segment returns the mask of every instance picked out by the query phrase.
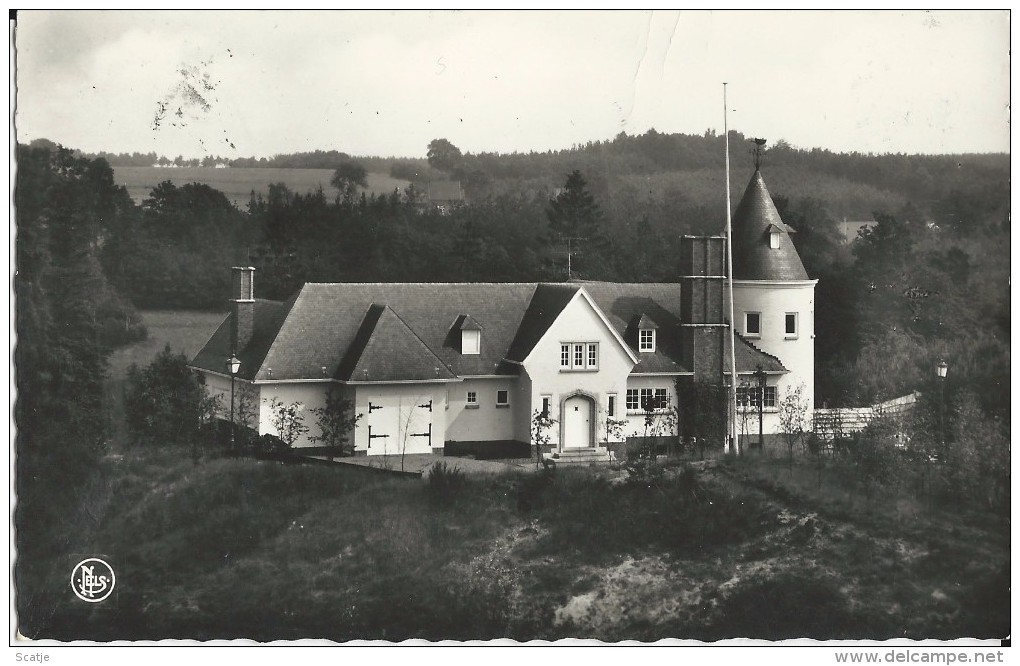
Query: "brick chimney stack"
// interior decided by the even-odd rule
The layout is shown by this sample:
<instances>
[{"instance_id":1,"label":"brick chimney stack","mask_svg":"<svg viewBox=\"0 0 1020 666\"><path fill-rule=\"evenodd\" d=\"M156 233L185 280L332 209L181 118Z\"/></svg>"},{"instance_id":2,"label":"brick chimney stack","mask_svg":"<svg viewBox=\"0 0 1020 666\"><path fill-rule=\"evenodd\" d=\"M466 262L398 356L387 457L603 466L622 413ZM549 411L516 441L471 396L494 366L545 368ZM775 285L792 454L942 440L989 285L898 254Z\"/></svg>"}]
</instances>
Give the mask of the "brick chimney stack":
<instances>
[{"instance_id":1,"label":"brick chimney stack","mask_svg":"<svg viewBox=\"0 0 1020 666\"><path fill-rule=\"evenodd\" d=\"M250 341L253 333L254 321L254 306L253 267L232 267L231 330L231 353L236 354L245 348Z\"/></svg>"},{"instance_id":2,"label":"brick chimney stack","mask_svg":"<svg viewBox=\"0 0 1020 666\"><path fill-rule=\"evenodd\" d=\"M724 311L725 299L726 249L724 236L683 236L681 240L680 267L682 332L681 337L684 358L694 372L695 379L717 383L722 376L724 360L724 333L729 330Z\"/></svg>"}]
</instances>

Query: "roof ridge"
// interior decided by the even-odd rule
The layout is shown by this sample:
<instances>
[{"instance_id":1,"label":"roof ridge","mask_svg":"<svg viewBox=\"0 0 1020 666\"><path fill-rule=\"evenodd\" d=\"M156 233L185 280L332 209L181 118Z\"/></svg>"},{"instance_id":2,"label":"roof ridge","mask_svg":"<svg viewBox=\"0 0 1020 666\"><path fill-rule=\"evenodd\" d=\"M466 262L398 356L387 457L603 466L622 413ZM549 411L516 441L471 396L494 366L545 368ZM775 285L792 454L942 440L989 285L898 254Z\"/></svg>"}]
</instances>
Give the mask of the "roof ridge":
<instances>
[{"instance_id":1,"label":"roof ridge","mask_svg":"<svg viewBox=\"0 0 1020 666\"><path fill-rule=\"evenodd\" d=\"M280 336L286 325L289 317L294 308L305 292L305 286L302 286L295 295L283 302L284 308L288 302L290 306L287 312L283 314L282 318L271 343L261 361L260 365L252 375L253 380L258 379L259 374L276 349Z\"/></svg>"},{"instance_id":2,"label":"roof ridge","mask_svg":"<svg viewBox=\"0 0 1020 666\"><path fill-rule=\"evenodd\" d=\"M386 306L382 304L372 303L366 310L345 353L338 362L334 376L343 379L350 379L353 375L363 356L385 310ZM369 321L377 310L379 313L374 315L374 320ZM349 372L346 371L349 364Z\"/></svg>"},{"instance_id":3,"label":"roof ridge","mask_svg":"<svg viewBox=\"0 0 1020 666\"><path fill-rule=\"evenodd\" d=\"M391 311L403 325L432 355L442 366L454 376L458 376L456 372L445 363L439 356L418 334L400 315L397 311L392 308L387 304L384 304L384 309Z\"/></svg>"}]
</instances>

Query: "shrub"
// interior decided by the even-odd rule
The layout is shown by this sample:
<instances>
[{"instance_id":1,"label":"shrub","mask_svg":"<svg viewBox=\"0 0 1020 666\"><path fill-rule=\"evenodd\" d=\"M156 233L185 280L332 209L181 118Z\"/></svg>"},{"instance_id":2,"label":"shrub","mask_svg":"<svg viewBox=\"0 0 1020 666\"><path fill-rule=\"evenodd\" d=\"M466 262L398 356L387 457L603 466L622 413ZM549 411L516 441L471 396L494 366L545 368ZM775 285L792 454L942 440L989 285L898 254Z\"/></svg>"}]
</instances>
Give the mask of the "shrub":
<instances>
[{"instance_id":1,"label":"shrub","mask_svg":"<svg viewBox=\"0 0 1020 666\"><path fill-rule=\"evenodd\" d=\"M437 505L448 506L456 502L463 494L469 484L467 477L464 472L441 461L435 464L430 468L426 478L426 490L429 500Z\"/></svg>"},{"instance_id":2,"label":"shrub","mask_svg":"<svg viewBox=\"0 0 1020 666\"><path fill-rule=\"evenodd\" d=\"M629 455L624 467L627 472L627 481L628 485L649 487L658 486L662 482L664 475L664 468L660 465L652 458L640 455Z\"/></svg>"},{"instance_id":3,"label":"shrub","mask_svg":"<svg viewBox=\"0 0 1020 666\"><path fill-rule=\"evenodd\" d=\"M545 507L553 489L556 476L555 468L545 468L534 474L530 475L521 475L515 480L514 489L517 510L523 513L531 513Z\"/></svg>"},{"instance_id":4,"label":"shrub","mask_svg":"<svg viewBox=\"0 0 1020 666\"><path fill-rule=\"evenodd\" d=\"M860 618L852 613L836 582L831 579L786 573L764 580L753 580L741 584L721 601L717 609L718 618L708 630L707 640L742 637L772 640L800 638L826 639L876 637L871 634Z\"/></svg>"},{"instance_id":5,"label":"shrub","mask_svg":"<svg viewBox=\"0 0 1020 666\"><path fill-rule=\"evenodd\" d=\"M188 367L186 357L180 353L174 353L168 345L154 359L150 365L141 369L136 365L130 366L124 390L126 419L128 427L136 443L155 445L183 446L196 444L201 426L209 420L216 407L215 401L210 398L204 386Z\"/></svg>"},{"instance_id":6,"label":"shrub","mask_svg":"<svg viewBox=\"0 0 1020 666\"><path fill-rule=\"evenodd\" d=\"M744 540L760 533L767 518L756 500L748 494L735 495L723 492L721 488L705 484L694 470L682 469L675 473L656 465L652 484L646 480L617 482L581 469L560 470L555 478L544 480L538 475L519 481L517 496L519 510L536 512L548 530L537 546L543 553L564 550L593 561L600 561L607 557L664 548L675 553L703 553Z\"/></svg>"},{"instance_id":7,"label":"shrub","mask_svg":"<svg viewBox=\"0 0 1020 666\"><path fill-rule=\"evenodd\" d=\"M291 451L291 447L278 437L274 435L267 433L251 440L250 445L252 453L257 457L262 458L276 458L285 455Z\"/></svg>"}]
</instances>

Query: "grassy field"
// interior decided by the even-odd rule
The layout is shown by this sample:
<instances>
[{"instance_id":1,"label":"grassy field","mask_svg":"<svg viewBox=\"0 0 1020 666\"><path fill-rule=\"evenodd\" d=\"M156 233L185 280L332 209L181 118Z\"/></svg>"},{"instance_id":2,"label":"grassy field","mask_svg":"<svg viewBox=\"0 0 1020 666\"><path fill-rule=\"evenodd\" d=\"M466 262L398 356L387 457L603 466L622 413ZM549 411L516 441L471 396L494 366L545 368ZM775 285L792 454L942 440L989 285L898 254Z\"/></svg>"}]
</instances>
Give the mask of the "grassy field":
<instances>
[{"instance_id":1,"label":"grassy field","mask_svg":"<svg viewBox=\"0 0 1020 666\"><path fill-rule=\"evenodd\" d=\"M159 182L170 180L178 186L194 182L202 183L221 191L239 208L246 209L249 202L252 190L265 195L270 184L284 182L290 190L300 193L309 193L321 186L329 199L339 192L329 184L333 171L326 169L247 168L229 168L195 167L167 168L114 166L114 177L117 184L125 186L133 200L138 203L150 196L151 191ZM388 194L396 188L402 191L409 185L409 181L398 180L381 173L368 173L366 192L378 194Z\"/></svg>"},{"instance_id":2,"label":"grassy field","mask_svg":"<svg viewBox=\"0 0 1020 666\"><path fill-rule=\"evenodd\" d=\"M36 622L21 629L29 636L107 640L118 638L389 639L551 639L569 637L648 641L666 637L714 640L744 636L772 639L808 636L821 639L993 637L1009 631L1009 526L988 516L950 511L906 519L877 508L847 516L745 481L762 461L725 462L702 471L670 466L631 473L621 469L562 469L553 474L470 477L442 485L345 468L206 458L197 468L175 452L136 452L104 462L111 497L83 552L106 553L118 576L115 602L101 609L77 603L67 591L63 568L38 563L24 583L36 586L36 604L53 612L22 614Z\"/></svg>"}]
</instances>

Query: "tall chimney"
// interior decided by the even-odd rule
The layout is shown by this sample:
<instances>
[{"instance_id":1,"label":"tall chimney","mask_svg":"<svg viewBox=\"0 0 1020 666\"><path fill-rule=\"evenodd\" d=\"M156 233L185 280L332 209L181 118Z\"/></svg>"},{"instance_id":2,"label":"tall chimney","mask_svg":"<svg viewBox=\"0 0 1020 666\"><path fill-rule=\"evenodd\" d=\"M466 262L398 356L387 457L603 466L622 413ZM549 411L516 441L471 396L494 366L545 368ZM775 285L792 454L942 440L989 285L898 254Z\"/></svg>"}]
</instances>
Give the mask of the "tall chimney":
<instances>
[{"instance_id":1,"label":"tall chimney","mask_svg":"<svg viewBox=\"0 0 1020 666\"><path fill-rule=\"evenodd\" d=\"M254 321L254 312L253 267L232 267L231 330L231 354L238 354L250 341L253 333Z\"/></svg>"},{"instance_id":2,"label":"tall chimney","mask_svg":"<svg viewBox=\"0 0 1020 666\"><path fill-rule=\"evenodd\" d=\"M724 357L723 332L727 330L727 321L724 310L725 298L726 248L724 236L682 236L680 249L681 325L681 341L683 358L694 373L696 381L703 379L717 384L723 371Z\"/></svg>"}]
</instances>

